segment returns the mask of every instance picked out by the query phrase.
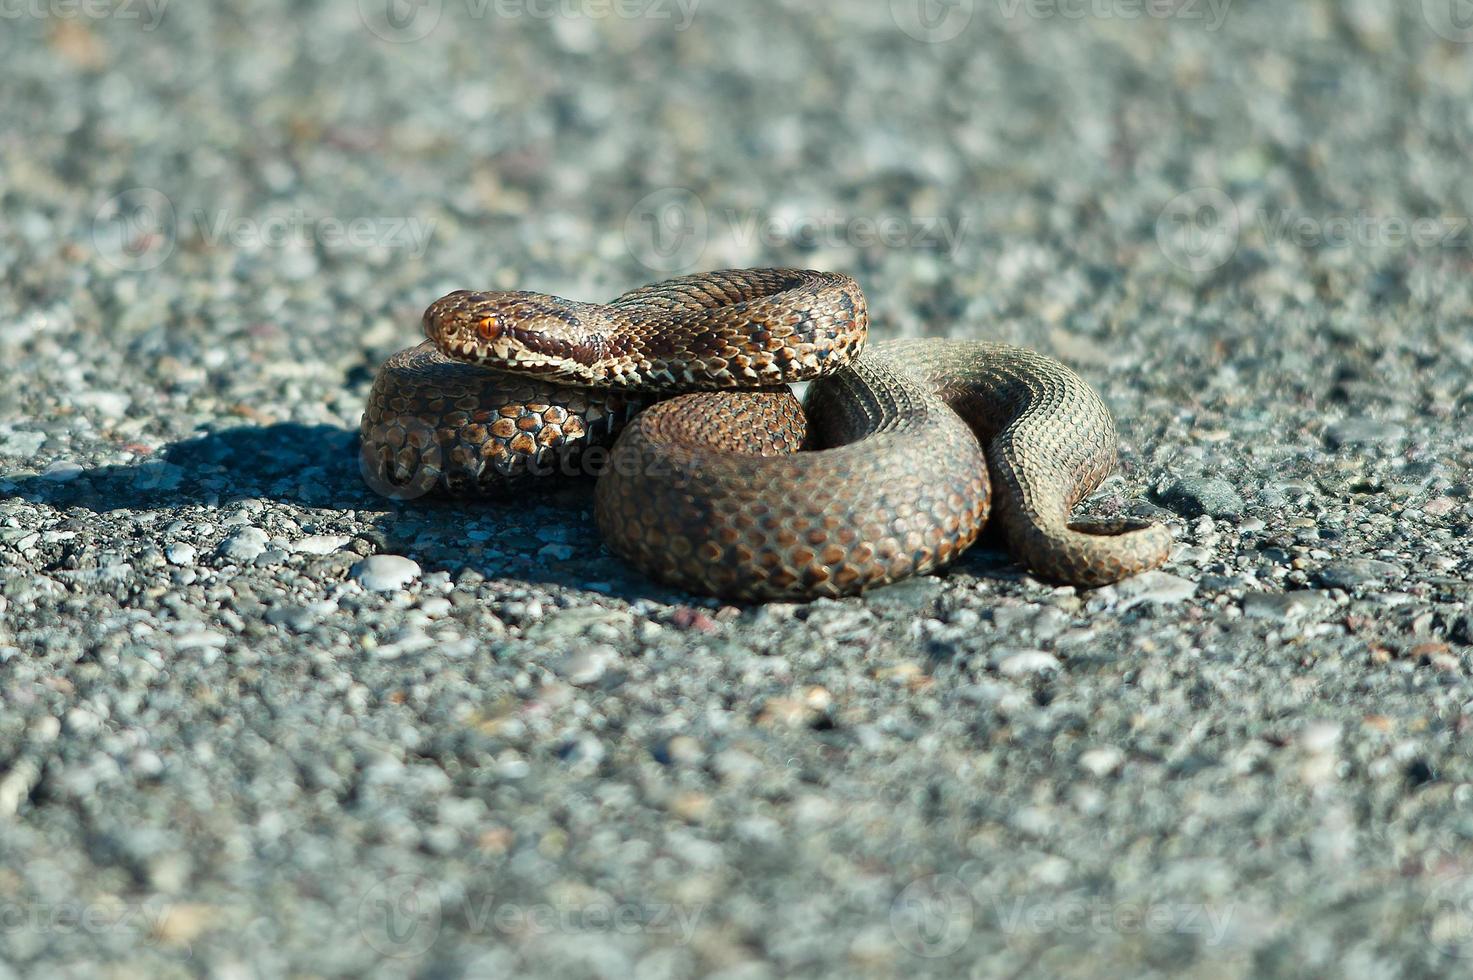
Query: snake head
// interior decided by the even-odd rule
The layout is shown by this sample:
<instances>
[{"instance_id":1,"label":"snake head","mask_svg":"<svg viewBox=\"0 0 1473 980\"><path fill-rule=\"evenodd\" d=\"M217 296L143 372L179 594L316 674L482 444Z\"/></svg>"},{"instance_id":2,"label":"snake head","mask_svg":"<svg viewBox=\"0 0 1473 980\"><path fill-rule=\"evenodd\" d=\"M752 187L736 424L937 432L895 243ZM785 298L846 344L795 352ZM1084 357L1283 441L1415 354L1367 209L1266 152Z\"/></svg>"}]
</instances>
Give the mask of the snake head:
<instances>
[{"instance_id":1,"label":"snake head","mask_svg":"<svg viewBox=\"0 0 1473 980\"><path fill-rule=\"evenodd\" d=\"M500 291L484 292L462 290L451 293L432 303L424 315L425 334L447 357L541 378L576 383L592 383L592 367L602 353L598 338L579 320L583 305L541 293L522 291Z\"/></svg>"}]
</instances>

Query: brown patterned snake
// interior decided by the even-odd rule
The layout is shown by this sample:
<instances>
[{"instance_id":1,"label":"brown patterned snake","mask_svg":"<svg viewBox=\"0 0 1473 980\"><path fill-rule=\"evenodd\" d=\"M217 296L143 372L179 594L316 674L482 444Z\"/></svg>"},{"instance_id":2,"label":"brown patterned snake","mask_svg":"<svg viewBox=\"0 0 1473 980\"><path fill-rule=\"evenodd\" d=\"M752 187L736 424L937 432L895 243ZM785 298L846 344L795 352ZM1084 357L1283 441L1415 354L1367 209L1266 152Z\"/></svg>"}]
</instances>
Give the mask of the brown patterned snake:
<instances>
[{"instance_id":1,"label":"brown patterned snake","mask_svg":"<svg viewBox=\"0 0 1473 980\"><path fill-rule=\"evenodd\" d=\"M1168 528L1129 521L1070 522L1070 511L1114 468L1116 433L1109 411L1084 381L1055 360L1025 349L976 341L906 340L864 345L868 316L863 293L848 276L799 270L761 269L704 273L640 288L600 306L528 292L453 292L425 312L426 343L391 357L374 384L362 425L364 474L372 487L394 496L505 491L541 469L603 470L596 489L596 519L610 548L656 578L695 591L732 599L798 599L849 594L946 565L974 541L989 515L989 487L997 494L993 509L1013 555L1040 576L1086 586L1110 583L1160 564L1172 545ZM814 379L801 410L785 384ZM602 450L627 421L610 457Z\"/></svg>"}]
</instances>

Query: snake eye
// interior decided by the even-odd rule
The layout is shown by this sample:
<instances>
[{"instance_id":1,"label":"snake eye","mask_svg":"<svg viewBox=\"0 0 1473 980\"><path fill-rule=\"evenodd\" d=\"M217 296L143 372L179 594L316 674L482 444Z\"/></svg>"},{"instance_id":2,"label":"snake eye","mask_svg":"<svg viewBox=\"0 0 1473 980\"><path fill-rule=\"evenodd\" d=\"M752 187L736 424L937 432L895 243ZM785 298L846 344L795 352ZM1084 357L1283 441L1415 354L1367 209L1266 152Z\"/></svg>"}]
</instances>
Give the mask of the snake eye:
<instances>
[{"instance_id":1,"label":"snake eye","mask_svg":"<svg viewBox=\"0 0 1473 980\"><path fill-rule=\"evenodd\" d=\"M502 331L501 327L496 316L486 316L478 322L477 329L481 337L488 341L493 341L498 338Z\"/></svg>"}]
</instances>

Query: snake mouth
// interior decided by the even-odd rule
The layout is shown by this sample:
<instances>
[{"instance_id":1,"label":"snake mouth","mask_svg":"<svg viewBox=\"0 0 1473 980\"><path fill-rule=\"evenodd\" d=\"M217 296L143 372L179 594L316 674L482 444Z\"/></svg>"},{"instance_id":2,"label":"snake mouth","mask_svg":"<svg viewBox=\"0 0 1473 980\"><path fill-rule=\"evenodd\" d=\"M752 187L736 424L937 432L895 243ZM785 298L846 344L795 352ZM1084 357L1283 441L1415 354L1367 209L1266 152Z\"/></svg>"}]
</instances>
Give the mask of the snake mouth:
<instances>
[{"instance_id":1,"label":"snake mouth","mask_svg":"<svg viewBox=\"0 0 1473 980\"><path fill-rule=\"evenodd\" d=\"M523 327L511 324L503 319L489 318L477 324L473 333L458 344L452 344L461 352L461 356L485 362L495 362L528 370L564 366L586 366L595 358L588 345L568 341L547 335L534 327Z\"/></svg>"}]
</instances>

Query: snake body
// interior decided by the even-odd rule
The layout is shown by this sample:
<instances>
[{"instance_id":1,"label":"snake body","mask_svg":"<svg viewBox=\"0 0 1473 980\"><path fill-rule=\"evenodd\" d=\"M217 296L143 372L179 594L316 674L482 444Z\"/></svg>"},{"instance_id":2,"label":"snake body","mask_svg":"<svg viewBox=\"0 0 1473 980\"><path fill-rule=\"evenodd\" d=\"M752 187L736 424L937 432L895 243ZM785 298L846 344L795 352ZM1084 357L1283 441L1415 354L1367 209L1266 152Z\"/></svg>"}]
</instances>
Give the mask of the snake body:
<instances>
[{"instance_id":1,"label":"snake body","mask_svg":"<svg viewBox=\"0 0 1473 980\"><path fill-rule=\"evenodd\" d=\"M1131 521L1070 522L1070 512L1115 466L1116 432L1107 408L1083 380L1055 360L1026 349L976 341L909 340L864 345L868 319L863 293L847 275L762 268L705 273L642 287L600 306L527 292L452 292L425 312L426 343L392 357L376 380L363 421L364 473L372 486L397 497L439 491L504 492L527 475L551 469L600 471L594 514L609 547L653 577L698 592L744 601L848 595L943 566L972 544L991 513L1014 556L1039 575L1079 585L1105 585L1163 562L1172 544L1168 528ZM813 380L801 408L785 385ZM622 427L611 457L600 454Z\"/></svg>"}]
</instances>

